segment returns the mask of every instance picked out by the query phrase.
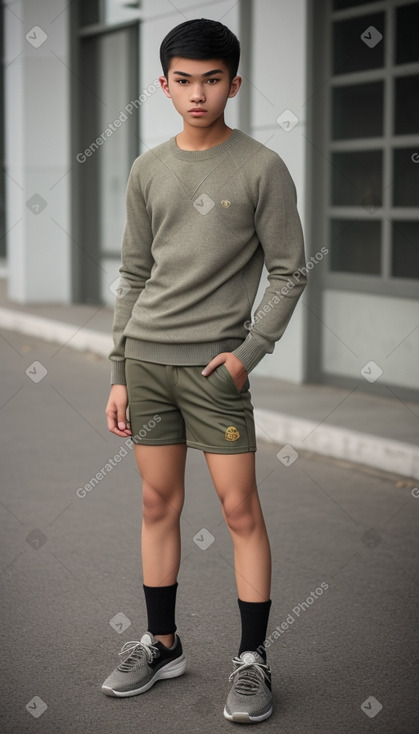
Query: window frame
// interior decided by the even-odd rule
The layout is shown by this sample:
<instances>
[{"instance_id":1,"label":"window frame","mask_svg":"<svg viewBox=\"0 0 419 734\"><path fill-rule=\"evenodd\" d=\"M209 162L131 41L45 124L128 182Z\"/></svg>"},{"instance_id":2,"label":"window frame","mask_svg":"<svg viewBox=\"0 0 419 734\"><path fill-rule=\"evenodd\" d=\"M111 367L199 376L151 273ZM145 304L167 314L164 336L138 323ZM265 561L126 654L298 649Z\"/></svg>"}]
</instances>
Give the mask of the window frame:
<instances>
[{"instance_id":1,"label":"window frame","mask_svg":"<svg viewBox=\"0 0 419 734\"><path fill-rule=\"evenodd\" d=\"M364 292L408 298L419 298L419 280L391 276L392 256L391 234L393 221L419 221L419 207L392 207L393 153L395 148L417 147L419 154L419 130L417 135L393 135L395 94L395 79L419 73L419 61L397 65L395 57L396 31L395 15L398 7L413 4L418 0L384 0L337 11L333 10L333 0L327 0L325 5L326 15L325 20L324 69L328 75L325 104L322 147L325 152L323 174L324 187L323 230L325 243L331 253L331 220L350 218L382 221L381 260L381 274L372 275L331 271L329 261L324 273L323 288ZM374 149L383 150L383 205L369 211L363 206L339 206L331 204L332 156L334 152L353 152ZM332 75L333 22L369 15L373 13L384 12L384 33L382 42L386 43L383 68ZM334 88L365 83L382 80L384 87L383 118L383 135L378 137L332 140L332 97Z\"/></svg>"}]
</instances>

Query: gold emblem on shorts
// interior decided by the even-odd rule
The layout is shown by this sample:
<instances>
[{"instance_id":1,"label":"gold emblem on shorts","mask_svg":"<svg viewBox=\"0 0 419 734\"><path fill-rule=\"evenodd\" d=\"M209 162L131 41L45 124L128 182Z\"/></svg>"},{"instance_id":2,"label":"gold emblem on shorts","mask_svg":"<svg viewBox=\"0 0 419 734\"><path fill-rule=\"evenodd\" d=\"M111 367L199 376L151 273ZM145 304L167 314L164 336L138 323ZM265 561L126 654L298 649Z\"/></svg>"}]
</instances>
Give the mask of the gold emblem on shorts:
<instances>
[{"instance_id":1,"label":"gold emblem on shorts","mask_svg":"<svg viewBox=\"0 0 419 734\"><path fill-rule=\"evenodd\" d=\"M230 426L226 429L225 434L225 439L228 441L235 441L239 439L240 438L240 434L237 428L233 426Z\"/></svg>"},{"instance_id":2,"label":"gold emblem on shorts","mask_svg":"<svg viewBox=\"0 0 419 734\"><path fill-rule=\"evenodd\" d=\"M222 199L221 204L223 207L224 208L229 208L231 206L231 202L227 200L223 200Z\"/></svg>"}]
</instances>

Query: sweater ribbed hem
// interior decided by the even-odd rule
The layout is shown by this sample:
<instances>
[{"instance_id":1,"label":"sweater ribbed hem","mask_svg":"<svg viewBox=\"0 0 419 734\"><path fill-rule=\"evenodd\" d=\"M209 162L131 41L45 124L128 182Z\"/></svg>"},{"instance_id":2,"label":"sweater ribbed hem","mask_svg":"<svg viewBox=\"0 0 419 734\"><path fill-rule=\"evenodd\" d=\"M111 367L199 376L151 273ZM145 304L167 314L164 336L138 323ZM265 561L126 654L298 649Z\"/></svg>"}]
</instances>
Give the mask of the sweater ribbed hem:
<instances>
[{"instance_id":1,"label":"sweater ribbed hem","mask_svg":"<svg viewBox=\"0 0 419 734\"><path fill-rule=\"evenodd\" d=\"M194 343L161 343L142 340L130 337L126 337L125 348L125 357L161 364L165 364L177 366L189 366L200 365L204 366L221 352L231 352L235 349L242 343L242 339L234 338L226 339L214 342Z\"/></svg>"},{"instance_id":2,"label":"sweater ribbed hem","mask_svg":"<svg viewBox=\"0 0 419 734\"><path fill-rule=\"evenodd\" d=\"M233 353L243 364L248 374L252 371L267 353L272 353L273 347L269 349L251 335L250 333L239 347L234 350Z\"/></svg>"},{"instance_id":3,"label":"sweater ribbed hem","mask_svg":"<svg viewBox=\"0 0 419 734\"><path fill-rule=\"evenodd\" d=\"M119 384L126 385L125 368L125 359L111 359L111 379L110 383L111 385L115 384Z\"/></svg>"},{"instance_id":4,"label":"sweater ribbed hem","mask_svg":"<svg viewBox=\"0 0 419 734\"><path fill-rule=\"evenodd\" d=\"M271 353L273 349L268 349L250 334L243 340L233 338L214 342L185 344L163 343L152 342L126 337L125 346L125 357L145 361L176 366L205 366L217 355L223 352L231 352L242 362L248 374L252 371L267 353ZM111 384L121 384L126 385L125 368L125 360L113 360L111 362Z\"/></svg>"}]
</instances>

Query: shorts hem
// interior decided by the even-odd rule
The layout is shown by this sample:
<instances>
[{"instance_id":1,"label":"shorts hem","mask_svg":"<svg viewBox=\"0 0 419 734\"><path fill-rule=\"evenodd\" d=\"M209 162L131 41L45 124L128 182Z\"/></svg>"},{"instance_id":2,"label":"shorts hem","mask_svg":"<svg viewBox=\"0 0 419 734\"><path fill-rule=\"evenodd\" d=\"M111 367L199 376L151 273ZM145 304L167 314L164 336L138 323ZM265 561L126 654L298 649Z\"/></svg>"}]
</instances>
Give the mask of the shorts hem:
<instances>
[{"instance_id":1,"label":"shorts hem","mask_svg":"<svg viewBox=\"0 0 419 734\"><path fill-rule=\"evenodd\" d=\"M202 444L200 443L187 440L186 443L189 448L193 448L211 453L224 454L236 454L243 453L256 452L257 447L252 445L245 448L243 447L220 447L209 445Z\"/></svg>"},{"instance_id":2,"label":"shorts hem","mask_svg":"<svg viewBox=\"0 0 419 734\"><path fill-rule=\"evenodd\" d=\"M132 441L136 445L147 445L151 446L155 445L157 446L164 445L185 444L187 440L183 439L170 440L164 439L147 439L149 440Z\"/></svg>"}]
</instances>

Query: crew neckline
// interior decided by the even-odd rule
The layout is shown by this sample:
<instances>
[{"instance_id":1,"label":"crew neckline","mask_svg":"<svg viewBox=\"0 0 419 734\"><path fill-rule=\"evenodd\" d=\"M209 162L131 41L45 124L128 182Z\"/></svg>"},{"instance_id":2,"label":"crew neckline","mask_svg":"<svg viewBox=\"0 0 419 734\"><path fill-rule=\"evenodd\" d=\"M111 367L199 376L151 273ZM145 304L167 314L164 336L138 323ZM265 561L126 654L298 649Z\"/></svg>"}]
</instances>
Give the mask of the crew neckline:
<instances>
[{"instance_id":1,"label":"crew neckline","mask_svg":"<svg viewBox=\"0 0 419 734\"><path fill-rule=\"evenodd\" d=\"M176 157L185 160L194 161L192 160L198 161L205 160L219 155L234 145L241 132L238 129L234 128L232 132L226 140L216 145L204 150L184 150L179 147L176 141L176 136L170 138L169 143L171 153Z\"/></svg>"}]
</instances>

